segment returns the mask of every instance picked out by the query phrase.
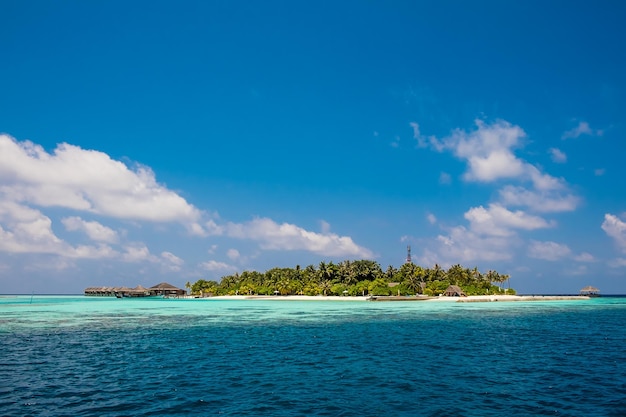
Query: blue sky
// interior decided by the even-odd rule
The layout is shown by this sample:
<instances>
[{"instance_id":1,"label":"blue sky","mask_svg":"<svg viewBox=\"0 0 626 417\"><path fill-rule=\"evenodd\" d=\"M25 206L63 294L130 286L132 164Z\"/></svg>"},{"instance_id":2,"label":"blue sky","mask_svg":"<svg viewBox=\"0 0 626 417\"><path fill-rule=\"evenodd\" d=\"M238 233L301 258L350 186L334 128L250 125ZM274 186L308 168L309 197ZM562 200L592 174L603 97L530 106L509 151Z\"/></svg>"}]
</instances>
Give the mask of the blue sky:
<instances>
[{"instance_id":1,"label":"blue sky","mask_svg":"<svg viewBox=\"0 0 626 417\"><path fill-rule=\"evenodd\" d=\"M411 244L414 261L424 266L459 264L511 274L511 286L524 293L572 293L591 283L606 293L626 293L626 169L623 163L626 107L625 5L616 1L465 1L414 2L172 1L96 2L4 1L0 3L0 95L0 293L78 293L91 285L151 285L165 280L181 287L187 281L218 278L238 271L366 258L400 267Z\"/></svg>"}]
</instances>

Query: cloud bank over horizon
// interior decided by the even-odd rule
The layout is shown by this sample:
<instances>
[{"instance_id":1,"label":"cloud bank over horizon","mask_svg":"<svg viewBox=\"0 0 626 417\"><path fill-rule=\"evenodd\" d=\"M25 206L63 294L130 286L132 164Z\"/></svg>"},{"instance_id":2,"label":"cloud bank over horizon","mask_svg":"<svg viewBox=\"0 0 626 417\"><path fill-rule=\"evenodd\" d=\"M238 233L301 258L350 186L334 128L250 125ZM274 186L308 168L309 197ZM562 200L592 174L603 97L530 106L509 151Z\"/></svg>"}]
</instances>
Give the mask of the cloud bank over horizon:
<instances>
[{"instance_id":1,"label":"cloud bank over horizon","mask_svg":"<svg viewBox=\"0 0 626 417\"><path fill-rule=\"evenodd\" d=\"M306 251L327 256L349 256L370 258L374 256L370 250L356 244L351 238L326 231L322 233L312 232L293 224L277 222L268 218L256 218L244 223L226 222L220 226L204 211L191 204L178 194L157 182L155 173L147 166L137 164L133 169L100 151L88 150L65 143L58 145L51 154L31 141L19 141L7 135L0 135L0 243L0 252L20 254L49 254L72 259L106 259L124 262L145 262L161 264L171 271L180 271L185 262L180 256L166 250L159 256L153 254L145 243L132 240L132 229L170 223L182 225L190 238L208 239L217 235L258 243L258 249L265 251ZM199 262L200 269L230 271L238 268L213 260ZM89 244L70 244L72 235L83 235ZM127 225L123 230L102 223L110 220ZM64 239L55 231L61 224L68 233ZM52 218L58 216L58 212L68 214L60 216L55 228ZM45 214L52 211L56 216Z\"/></svg>"}]
</instances>

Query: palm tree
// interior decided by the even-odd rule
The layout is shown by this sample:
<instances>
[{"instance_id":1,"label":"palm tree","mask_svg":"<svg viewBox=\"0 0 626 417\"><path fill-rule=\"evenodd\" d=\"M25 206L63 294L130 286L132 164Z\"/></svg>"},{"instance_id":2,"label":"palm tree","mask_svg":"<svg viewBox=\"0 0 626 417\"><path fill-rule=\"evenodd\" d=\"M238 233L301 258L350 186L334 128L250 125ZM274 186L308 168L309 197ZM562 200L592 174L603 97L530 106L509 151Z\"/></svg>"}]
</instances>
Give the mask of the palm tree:
<instances>
[{"instance_id":1,"label":"palm tree","mask_svg":"<svg viewBox=\"0 0 626 417\"><path fill-rule=\"evenodd\" d=\"M324 279L319 282L320 291L321 290L322 292L325 297L332 287L332 283L331 281L327 279Z\"/></svg>"},{"instance_id":2,"label":"palm tree","mask_svg":"<svg viewBox=\"0 0 626 417\"><path fill-rule=\"evenodd\" d=\"M336 274L336 267L332 262L332 261L327 264L326 263L322 261L319 265L318 273L320 281L325 280L331 281L335 278Z\"/></svg>"},{"instance_id":3,"label":"palm tree","mask_svg":"<svg viewBox=\"0 0 626 417\"><path fill-rule=\"evenodd\" d=\"M385 272L385 275L388 281L391 282L396 278L394 278L398 272L398 270L394 267L391 265L390 264Z\"/></svg>"},{"instance_id":4,"label":"palm tree","mask_svg":"<svg viewBox=\"0 0 626 417\"><path fill-rule=\"evenodd\" d=\"M286 276L282 276L276 283L276 288L279 292L282 295L286 295L290 293L291 285L291 280Z\"/></svg>"},{"instance_id":5,"label":"palm tree","mask_svg":"<svg viewBox=\"0 0 626 417\"><path fill-rule=\"evenodd\" d=\"M411 274L405 278L405 282L407 287L412 290L416 293L419 293L421 289L423 292L422 286L422 282L420 278L416 275L415 274Z\"/></svg>"}]
</instances>

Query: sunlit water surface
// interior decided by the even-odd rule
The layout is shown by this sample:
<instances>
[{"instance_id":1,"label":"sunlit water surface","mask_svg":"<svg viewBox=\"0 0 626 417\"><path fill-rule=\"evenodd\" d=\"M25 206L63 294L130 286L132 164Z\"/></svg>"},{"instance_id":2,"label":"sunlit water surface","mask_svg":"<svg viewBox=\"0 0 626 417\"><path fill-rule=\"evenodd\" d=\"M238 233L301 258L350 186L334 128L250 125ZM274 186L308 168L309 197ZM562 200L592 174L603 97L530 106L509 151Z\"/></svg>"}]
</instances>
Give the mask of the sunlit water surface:
<instances>
[{"instance_id":1,"label":"sunlit water surface","mask_svg":"<svg viewBox=\"0 0 626 417\"><path fill-rule=\"evenodd\" d=\"M0 416L181 416L196 415L349 416L518 416L541 415L570 416L626 416L626 298L602 298L580 301L485 303L225 300L126 299L77 297L0 297Z\"/></svg>"}]
</instances>

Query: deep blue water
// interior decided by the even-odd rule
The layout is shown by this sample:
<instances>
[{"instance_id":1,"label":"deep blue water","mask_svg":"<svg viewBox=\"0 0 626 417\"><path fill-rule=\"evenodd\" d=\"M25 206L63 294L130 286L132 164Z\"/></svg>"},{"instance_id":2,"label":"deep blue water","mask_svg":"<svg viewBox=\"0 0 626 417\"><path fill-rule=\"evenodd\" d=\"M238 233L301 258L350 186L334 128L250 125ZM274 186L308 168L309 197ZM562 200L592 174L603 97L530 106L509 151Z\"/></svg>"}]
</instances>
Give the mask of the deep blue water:
<instances>
[{"instance_id":1,"label":"deep blue water","mask_svg":"<svg viewBox=\"0 0 626 417\"><path fill-rule=\"evenodd\" d=\"M626 298L602 298L580 301L487 303L418 302L255 301L235 300L124 300L81 297L33 297L0 297L0 416L186 416L190 415L355 416L626 416Z\"/></svg>"}]
</instances>

